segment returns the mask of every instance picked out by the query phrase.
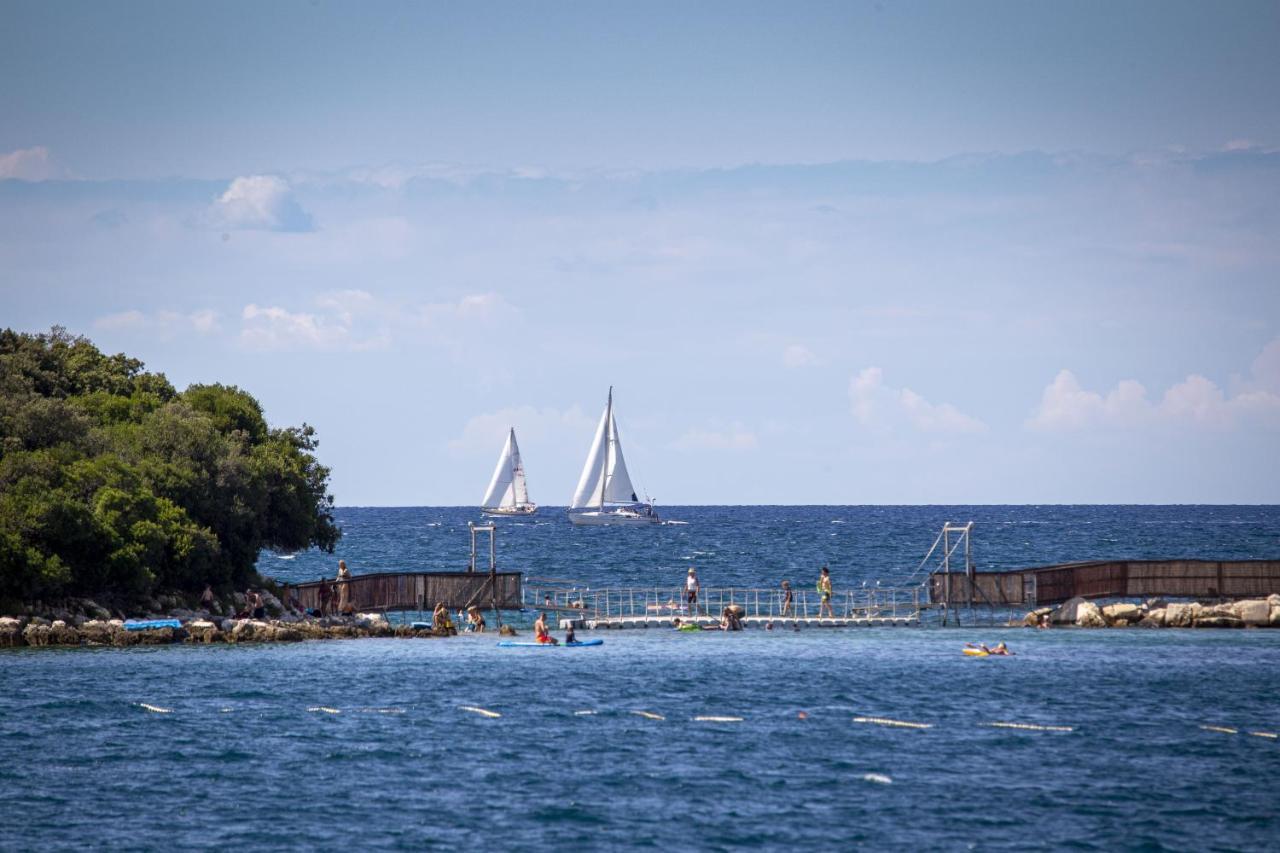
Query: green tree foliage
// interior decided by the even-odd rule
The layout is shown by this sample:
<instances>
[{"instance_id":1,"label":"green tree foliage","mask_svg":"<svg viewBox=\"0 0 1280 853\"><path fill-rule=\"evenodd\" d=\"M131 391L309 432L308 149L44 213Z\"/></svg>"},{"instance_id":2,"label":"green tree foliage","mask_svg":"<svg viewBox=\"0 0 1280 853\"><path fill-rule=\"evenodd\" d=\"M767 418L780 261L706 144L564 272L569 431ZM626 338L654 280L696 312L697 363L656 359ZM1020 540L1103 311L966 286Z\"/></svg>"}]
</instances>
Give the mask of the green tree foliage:
<instances>
[{"instance_id":1,"label":"green tree foliage","mask_svg":"<svg viewBox=\"0 0 1280 853\"><path fill-rule=\"evenodd\" d=\"M289 550L317 546L332 552L340 534L332 519L333 497L327 493L329 471L314 458L317 444L313 427L270 429L255 398L234 386L195 385L178 394L162 374L144 372L142 362L122 355L106 356L87 340L56 327L47 334L34 335L0 330L0 599L105 594L127 599L161 591L198 591L206 583L223 586L251 581L259 551L265 547Z\"/></svg>"}]
</instances>

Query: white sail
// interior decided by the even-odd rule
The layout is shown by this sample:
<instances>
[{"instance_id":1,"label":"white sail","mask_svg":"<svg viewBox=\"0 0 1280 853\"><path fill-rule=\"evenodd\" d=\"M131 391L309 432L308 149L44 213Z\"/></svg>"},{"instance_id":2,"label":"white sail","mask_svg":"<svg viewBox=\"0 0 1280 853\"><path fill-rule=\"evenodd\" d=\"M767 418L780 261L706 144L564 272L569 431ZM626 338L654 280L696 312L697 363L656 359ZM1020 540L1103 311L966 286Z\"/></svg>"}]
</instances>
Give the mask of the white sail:
<instances>
[{"instance_id":1,"label":"white sail","mask_svg":"<svg viewBox=\"0 0 1280 853\"><path fill-rule=\"evenodd\" d=\"M637 502L637 497L626 467L612 410L610 391L610 398L597 429L571 504L571 509L600 508L607 504L628 504Z\"/></svg>"},{"instance_id":2,"label":"white sail","mask_svg":"<svg viewBox=\"0 0 1280 853\"><path fill-rule=\"evenodd\" d=\"M514 430L512 429L504 445L489 485L481 504L482 507L499 507L509 500L512 489L512 466L511 461L514 439Z\"/></svg>"},{"instance_id":3,"label":"white sail","mask_svg":"<svg viewBox=\"0 0 1280 853\"><path fill-rule=\"evenodd\" d=\"M608 475L604 489L604 503L635 503L638 499L628 473L622 451L615 419L610 411L610 463L608 467Z\"/></svg>"},{"instance_id":4,"label":"white sail","mask_svg":"<svg viewBox=\"0 0 1280 853\"><path fill-rule=\"evenodd\" d=\"M529 503L525 475L513 427L509 433L481 506L485 508L508 508Z\"/></svg>"},{"instance_id":5,"label":"white sail","mask_svg":"<svg viewBox=\"0 0 1280 853\"><path fill-rule=\"evenodd\" d=\"M512 450L511 464L512 476L512 486L513 496L512 505L525 505L530 504L525 473L518 445L512 428L509 439Z\"/></svg>"},{"instance_id":6,"label":"white sail","mask_svg":"<svg viewBox=\"0 0 1280 853\"><path fill-rule=\"evenodd\" d=\"M570 505L571 509L577 509L600 505L600 481L607 469L607 462L608 451L607 436L611 414L611 406L607 406L598 426L577 487Z\"/></svg>"}]
</instances>

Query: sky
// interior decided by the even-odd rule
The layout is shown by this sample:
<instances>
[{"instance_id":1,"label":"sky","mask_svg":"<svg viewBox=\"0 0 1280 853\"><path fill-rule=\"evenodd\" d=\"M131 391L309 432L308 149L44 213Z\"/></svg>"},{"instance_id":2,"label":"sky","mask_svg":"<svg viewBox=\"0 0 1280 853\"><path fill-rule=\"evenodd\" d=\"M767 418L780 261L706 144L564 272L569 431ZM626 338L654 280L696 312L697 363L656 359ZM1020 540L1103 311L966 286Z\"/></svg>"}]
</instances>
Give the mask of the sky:
<instances>
[{"instance_id":1,"label":"sky","mask_svg":"<svg viewBox=\"0 0 1280 853\"><path fill-rule=\"evenodd\" d=\"M57 324L140 358L179 385L220 381L250 390L274 425L314 424L339 505L468 505L480 500L510 425L520 439L534 501L557 506L569 501L610 385L632 480L660 503L1278 503L1280 494L1280 116L1280 5L1273 3L595 3L316 3L6 3L0 40L0 325L36 332Z\"/></svg>"}]
</instances>

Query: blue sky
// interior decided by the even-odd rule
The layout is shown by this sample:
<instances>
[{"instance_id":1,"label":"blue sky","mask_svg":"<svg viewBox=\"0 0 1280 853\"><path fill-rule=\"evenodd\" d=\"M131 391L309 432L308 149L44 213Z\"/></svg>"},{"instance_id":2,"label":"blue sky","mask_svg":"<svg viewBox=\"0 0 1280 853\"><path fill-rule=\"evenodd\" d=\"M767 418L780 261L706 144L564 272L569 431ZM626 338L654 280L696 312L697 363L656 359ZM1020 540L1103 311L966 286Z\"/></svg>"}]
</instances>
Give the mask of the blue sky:
<instances>
[{"instance_id":1,"label":"blue sky","mask_svg":"<svg viewBox=\"0 0 1280 853\"><path fill-rule=\"evenodd\" d=\"M468 504L479 500L509 424L520 435L535 501L567 502L610 383L633 477L662 503L1277 502L1280 487L1280 7L1270 4L391 4L9 4L0 41L0 285L0 323L34 331L58 323L143 359L178 383L224 380L252 390L273 422L316 424L340 504Z\"/></svg>"}]
</instances>

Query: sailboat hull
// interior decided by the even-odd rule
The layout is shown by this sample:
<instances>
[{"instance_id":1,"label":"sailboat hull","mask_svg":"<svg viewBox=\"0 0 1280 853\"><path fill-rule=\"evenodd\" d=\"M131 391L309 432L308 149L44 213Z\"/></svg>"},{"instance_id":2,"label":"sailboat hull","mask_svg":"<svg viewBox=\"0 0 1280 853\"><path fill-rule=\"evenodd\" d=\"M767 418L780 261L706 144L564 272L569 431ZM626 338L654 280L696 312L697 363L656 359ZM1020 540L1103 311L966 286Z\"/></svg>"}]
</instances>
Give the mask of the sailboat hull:
<instances>
[{"instance_id":1,"label":"sailboat hull","mask_svg":"<svg viewBox=\"0 0 1280 853\"><path fill-rule=\"evenodd\" d=\"M537 504L527 504L508 507L490 507L482 508L482 514L488 516L530 516L537 512Z\"/></svg>"},{"instance_id":2,"label":"sailboat hull","mask_svg":"<svg viewBox=\"0 0 1280 853\"><path fill-rule=\"evenodd\" d=\"M569 512L569 520L576 526L642 526L661 523L660 518L654 513L637 512L633 510L582 510Z\"/></svg>"}]
</instances>

